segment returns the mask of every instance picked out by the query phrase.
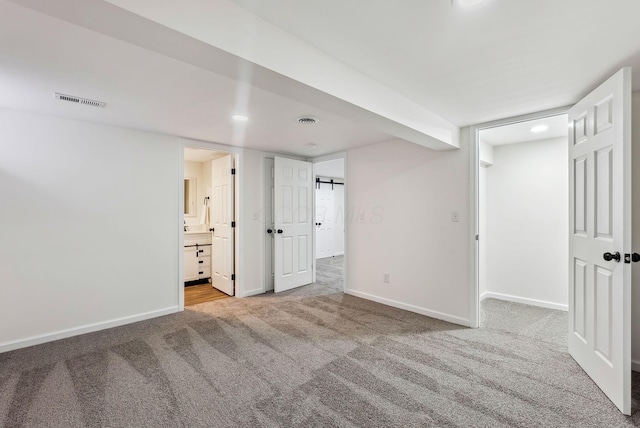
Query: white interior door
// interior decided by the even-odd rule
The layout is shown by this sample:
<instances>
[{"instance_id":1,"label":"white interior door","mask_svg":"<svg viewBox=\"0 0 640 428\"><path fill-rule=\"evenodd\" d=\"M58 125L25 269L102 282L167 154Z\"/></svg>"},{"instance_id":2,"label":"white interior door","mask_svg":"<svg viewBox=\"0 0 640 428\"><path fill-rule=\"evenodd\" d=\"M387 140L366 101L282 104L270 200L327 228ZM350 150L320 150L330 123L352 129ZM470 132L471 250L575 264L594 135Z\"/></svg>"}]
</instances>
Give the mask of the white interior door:
<instances>
[{"instance_id":1,"label":"white interior door","mask_svg":"<svg viewBox=\"0 0 640 428\"><path fill-rule=\"evenodd\" d=\"M312 217L312 163L276 157L274 161L274 202L275 224L274 262L275 268L274 289L276 293L311 283L312 281L313 241L312 237L314 224Z\"/></svg>"},{"instance_id":2,"label":"white interior door","mask_svg":"<svg viewBox=\"0 0 640 428\"><path fill-rule=\"evenodd\" d=\"M212 235L211 275L213 287L229 295L234 295L234 229L233 225L234 217L234 175L232 175L233 159L230 154L221 158L211 161L212 171L211 225L213 229Z\"/></svg>"},{"instance_id":3,"label":"white interior door","mask_svg":"<svg viewBox=\"0 0 640 428\"><path fill-rule=\"evenodd\" d=\"M630 265L625 262L625 254L631 251L631 69L625 68L613 76L572 108L569 113L570 211L570 276L569 317L569 352L585 371L623 413L630 414L630 384L631 272Z\"/></svg>"},{"instance_id":4,"label":"white interior door","mask_svg":"<svg viewBox=\"0 0 640 428\"><path fill-rule=\"evenodd\" d=\"M328 184L320 184L321 188L316 190L316 259L333 257L335 244L334 239L334 193Z\"/></svg>"}]
</instances>

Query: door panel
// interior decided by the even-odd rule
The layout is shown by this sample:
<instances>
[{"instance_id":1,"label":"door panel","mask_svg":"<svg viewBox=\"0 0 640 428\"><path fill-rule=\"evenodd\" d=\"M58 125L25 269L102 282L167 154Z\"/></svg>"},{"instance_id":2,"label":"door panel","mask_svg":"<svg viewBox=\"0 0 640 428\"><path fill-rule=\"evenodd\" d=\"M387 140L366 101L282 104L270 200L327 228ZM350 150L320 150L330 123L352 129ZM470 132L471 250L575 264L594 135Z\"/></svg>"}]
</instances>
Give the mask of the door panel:
<instances>
[{"instance_id":1,"label":"door panel","mask_svg":"<svg viewBox=\"0 0 640 428\"><path fill-rule=\"evenodd\" d=\"M274 210L275 224L274 263L275 267L274 284L274 291L278 292L308 284L312 282L312 235L313 231L312 212L312 200L311 163L276 157L274 161Z\"/></svg>"},{"instance_id":2,"label":"door panel","mask_svg":"<svg viewBox=\"0 0 640 428\"><path fill-rule=\"evenodd\" d=\"M572 108L569 113L570 137L569 145L570 159L570 260L573 267L570 272L569 327L569 352L593 380L623 413L630 414L630 390L631 272L630 265L624 263L624 253L630 253L631 246L631 69L624 68ZM620 252L620 261L605 260L603 254Z\"/></svg>"},{"instance_id":3,"label":"door panel","mask_svg":"<svg viewBox=\"0 0 640 428\"><path fill-rule=\"evenodd\" d=\"M234 259L234 229L232 225L234 217L234 175L232 175L233 159L230 154L221 158L211 161L212 171L212 211L211 226L215 229L212 233L211 276L213 287L229 295L234 295L234 281L232 276L235 268Z\"/></svg>"}]
</instances>

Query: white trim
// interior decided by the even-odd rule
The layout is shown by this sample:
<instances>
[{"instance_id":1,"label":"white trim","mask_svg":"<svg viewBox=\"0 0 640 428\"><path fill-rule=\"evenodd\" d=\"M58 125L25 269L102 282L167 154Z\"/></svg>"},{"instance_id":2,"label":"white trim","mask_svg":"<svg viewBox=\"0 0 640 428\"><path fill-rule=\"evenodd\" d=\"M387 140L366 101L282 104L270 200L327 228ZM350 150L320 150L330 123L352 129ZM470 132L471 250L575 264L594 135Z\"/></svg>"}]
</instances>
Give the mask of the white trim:
<instances>
[{"instance_id":1,"label":"white trim","mask_svg":"<svg viewBox=\"0 0 640 428\"><path fill-rule=\"evenodd\" d=\"M233 167L236 171L233 181L233 219L236 223L233 235L233 250L234 266L233 273L235 277L233 288L233 296L244 295L243 291L245 286L245 281L244 260L239 256L243 253L242 249L245 230L241 215L244 213L244 193L242 188L244 180L244 151L236 153L227 152L233 159Z\"/></svg>"},{"instance_id":2,"label":"white trim","mask_svg":"<svg viewBox=\"0 0 640 428\"><path fill-rule=\"evenodd\" d=\"M179 138L179 161L178 182L182 183L184 179L184 154L185 148L197 148L214 152L225 153L233 158L233 167L237 172L234 181L234 218L237 225L234 231L234 264L236 279L234 285L234 296L243 295L242 289L244 288L243 273L244 264L240 258L243 228L240 219L240 215L243 211L242 194L241 190L243 169L242 161L243 149L237 147L203 141L184 138ZM184 308L184 235L182 206L184 206L184 189L180 184L179 189L178 222L179 244L178 253L179 269L178 286L179 306L182 311Z\"/></svg>"},{"instance_id":3,"label":"white trim","mask_svg":"<svg viewBox=\"0 0 640 428\"><path fill-rule=\"evenodd\" d=\"M307 159L309 161L315 164L316 163L320 163L335 160L343 159L345 160L345 164L346 166L346 161L347 151L339 151L341 152L336 152L325 155L315 157Z\"/></svg>"},{"instance_id":4,"label":"white trim","mask_svg":"<svg viewBox=\"0 0 640 428\"><path fill-rule=\"evenodd\" d=\"M312 283L316 283L317 279L317 238L317 227L314 226L312 229ZM317 221L316 217L317 191L317 187L315 184L317 178L316 171L316 165L313 161L313 159L308 161L311 162L312 174L312 181L313 185L312 194L312 217L311 221L315 223ZM274 291L275 289L275 283L274 285Z\"/></svg>"},{"instance_id":5,"label":"white trim","mask_svg":"<svg viewBox=\"0 0 640 428\"><path fill-rule=\"evenodd\" d=\"M344 191L343 195L344 201L344 218L343 222L344 230L344 242L343 279L343 292L346 292L348 288L349 268L349 258L348 254L349 244L349 230L350 228L348 219L349 195L350 183L349 179L348 158L348 152L344 152L343 158L344 160Z\"/></svg>"},{"instance_id":6,"label":"white trim","mask_svg":"<svg viewBox=\"0 0 640 428\"><path fill-rule=\"evenodd\" d=\"M631 367L632 371L639 372L640 372L640 360L636 360L632 359L631 362Z\"/></svg>"},{"instance_id":7,"label":"white trim","mask_svg":"<svg viewBox=\"0 0 640 428\"><path fill-rule=\"evenodd\" d=\"M521 297L515 296L499 293L490 292L486 291L488 292L483 293L480 300L483 300L487 298L491 298L499 300L523 304L545 308L559 310L564 311L568 311L568 305L564 304Z\"/></svg>"},{"instance_id":8,"label":"white trim","mask_svg":"<svg viewBox=\"0 0 640 428\"><path fill-rule=\"evenodd\" d=\"M470 168L470 205L471 217L470 226L471 230L470 239L470 272L472 276L469 285L470 286L469 293L470 310L469 314L470 324L471 328L479 328L480 314L479 306L481 300L479 294L479 247L478 242L474 236L478 235L479 221L479 134L481 130L543 118L566 114L572 106L565 106L557 108L539 112L473 125L469 127L468 134L463 135L461 129L461 147L466 142L462 140L465 136L471 148L470 159L471 163Z\"/></svg>"},{"instance_id":9,"label":"white trim","mask_svg":"<svg viewBox=\"0 0 640 428\"><path fill-rule=\"evenodd\" d=\"M389 306L405 310L448 322L462 326L469 327L469 320L459 317L428 309L388 299L355 290L346 289L344 294L347 294L369 300Z\"/></svg>"},{"instance_id":10,"label":"white trim","mask_svg":"<svg viewBox=\"0 0 640 428\"><path fill-rule=\"evenodd\" d=\"M262 288L258 288L251 290L246 291L241 294L237 294L236 297L241 298L248 297L265 293L264 287L260 287Z\"/></svg>"},{"instance_id":11,"label":"white trim","mask_svg":"<svg viewBox=\"0 0 640 428\"><path fill-rule=\"evenodd\" d=\"M185 306L184 303L184 222L183 211L182 207L184 206L184 185L178 185L179 198L179 205L176 207L178 228L176 229L178 234L178 276L177 280L178 286L178 305L180 310L183 311ZM178 146L178 161L179 159L177 183L183 183L184 178L185 162L184 158L185 146L184 142L180 138Z\"/></svg>"},{"instance_id":12,"label":"white trim","mask_svg":"<svg viewBox=\"0 0 640 428\"><path fill-rule=\"evenodd\" d=\"M136 315L119 318L104 322L95 323L36 336L0 344L0 353L6 352L67 338L80 335L134 323L174 313L181 312L180 306L175 306L168 308L144 313Z\"/></svg>"}]
</instances>

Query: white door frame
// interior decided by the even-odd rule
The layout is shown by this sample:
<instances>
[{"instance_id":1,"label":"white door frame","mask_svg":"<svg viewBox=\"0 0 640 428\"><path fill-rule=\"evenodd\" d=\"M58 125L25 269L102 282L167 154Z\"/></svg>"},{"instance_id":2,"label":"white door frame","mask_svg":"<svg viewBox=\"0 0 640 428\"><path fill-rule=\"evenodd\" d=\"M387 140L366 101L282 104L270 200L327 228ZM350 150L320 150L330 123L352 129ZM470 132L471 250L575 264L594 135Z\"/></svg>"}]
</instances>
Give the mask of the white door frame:
<instances>
[{"instance_id":1,"label":"white door frame","mask_svg":"<svg viewBox=\"0 0 640 428\"><path fill-rule=\"evenodd\" d=\"M479 233L479 177L480 167L479 150L480 142L479 137L480 131L492 128L549 117L566 114L572 106L562 107L529 114L473 125L469 127L469 134L468 139L471 149L470 157L471 185L470 217L473 221L470 221L470 267L470 314L469 323L471 328L478 328L480 324L479 267L479 243L476 237ZM565 221L569 222L568 217Z\"/></svg>"},{"instance_id":2,"label":"white door frame","mask_svg":"<svg viewBox=\"0 0 640 428\"><path fill-rule=\"evenodd\" d=\"M348 259L349 214L349 200L348 191L349 187L348 172L348 156L347 152L339 152L331 154L308 159L313 165L313 190L312 194L313 206L313 219L315 219L316 213L316 190L315 181L316 179L315 164L340 159L344 159L344 203L343 207L344 213L344 254L343 277L343 292L346 292L348 288L348 272L349 268ZM316 280L316 226L313 229L313 268L312 279L315 284Z\"/></svg>"},{"instance_id":3,"label":"white door frame","mask_svg":"<svg viewBox=\"0 0 640 428\"><path fill-rule=\"evenodd\" d=\"M273 233L270 235L265 232L269 228L274 230L275 226L273 193L274 179L274 157L265 157L263 160L263 172L262 176L264 181L262 184L263 196L264 222L261 223L262 229L262 236L264 236L264 248L265 256L264 277L263 292L273 291L275 287L274 264L274 253L275 255L274 242L275 238Z\"/></svg>"},{"instance_id":4,"label":"white door frame","mask_svg":"<svg viewBox=\"0 0 640 428\"><path fill-rule=\"evenodd\" d=\"M178 243L177 254L179 263L178 268L177 289L179 310L184 311L184 228L183 217L184 195L184 149L188 147L212 151L224 152L234 157L234 163L237 173L235 176L234 186L235 198L234 216L237 222L235 230L234 249L235 270L237 279L235 283L235 297L242 296L243 287L242 272L244 266L240 257L240 235L242 226L241 222L237 221L240 217L242 207L240 189L242 170L242 149L230 146L202 141L180 138L179 141L179 156L178 175L179 203L177 207L177 222Z\"/></svg>"}]
</instances>

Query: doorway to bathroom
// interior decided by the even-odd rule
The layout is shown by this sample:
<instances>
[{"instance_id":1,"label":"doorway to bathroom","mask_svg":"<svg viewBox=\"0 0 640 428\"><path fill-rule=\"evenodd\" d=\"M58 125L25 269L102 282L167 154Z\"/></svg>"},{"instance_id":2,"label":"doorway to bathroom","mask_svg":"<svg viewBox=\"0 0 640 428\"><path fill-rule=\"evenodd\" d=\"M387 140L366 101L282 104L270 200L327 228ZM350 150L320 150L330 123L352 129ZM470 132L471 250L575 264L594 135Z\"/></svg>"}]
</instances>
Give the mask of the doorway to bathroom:
<instances>
[{"instance_id":1,"label":"doorway to bathroom","mask_svg":"<svg viewBox=\"0 0 640 428\"><path fill-rule=\"evenodd\" d=\"M229 152L211 150L195 147L184 147L184 181L182 205L183 210L184 254L184 305L190 306L229 297L235 295L235 262L234 258L235 242L235 156Z\"/></svg>"}]
</instances>

